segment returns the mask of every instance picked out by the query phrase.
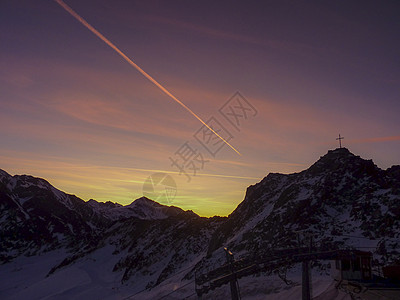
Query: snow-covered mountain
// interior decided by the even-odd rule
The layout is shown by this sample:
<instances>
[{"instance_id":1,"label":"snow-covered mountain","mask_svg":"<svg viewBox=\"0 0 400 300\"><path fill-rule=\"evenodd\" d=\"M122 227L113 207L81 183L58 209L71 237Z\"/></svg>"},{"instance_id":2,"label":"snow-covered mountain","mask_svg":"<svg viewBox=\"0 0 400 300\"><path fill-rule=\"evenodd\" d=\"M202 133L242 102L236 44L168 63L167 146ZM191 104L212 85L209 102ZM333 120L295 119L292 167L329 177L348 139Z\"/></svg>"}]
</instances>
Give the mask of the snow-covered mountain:
<instances>
[{"instance_id":1,"label":"snow-covered mountain","mask_svg":"<svg viewBox=\"0 0 400 300\"><path fill-rule=\"evenodd\" d=\"M110 202L102 203L92 200L86 202L72 195L66 194L51 186L47 181L29 176L12 176L0 170L0 260L3 270L19 269L19 275L28 277L29 269L24 257L28 255L34 260L40 255L46 257L60 253L42 272L43 281L25 284L32 295L46 287L47 283L74 271L89 280L87 285L60 288L63 292L51 291L56 296L66 295L76 298L94 297L96 291L111 297L132 296L131 299L157 299L169 291L180 290L180 294L176 293L169 299L181 299L194 292L194 277L196 272L203 273L224 263L226 258L222 247L228 247L236 256L259 255L273 249L298 245L298 232L312 234L316 247L354 247L373 251L376 259L382 262L394 261L400 258L398 247L400 243L400 166L394 166L386 170L381 170L370 160L364 160L343 148L330 151L308 169L296 174L270 174L258 183L248 188L243 202L227 217L203 218L192 212L162 205L143 197L126 206ZM7 280L0 287L6 291L5 296L26 295L7 286ZM256 287L263 285L246 278L248 294L254 294ZM225 297L220 289L210 299ZM276 291L288 289L277 284ZM295 291L296 283L289 287ZM15 268L10 267L14 262Z\"/></svg>"},{"instance_id":2,"label":"snow-covered mountain","mask_svg":"<svg viewBox=\"0 0 400 300\"><path fill-rule=\"evenodd\" d=\"M301 231L313 234L316 245L331 247L335 245L357 245L368 239L381 241L381 248L396 250L400 236L400 166L394 166L386 170L381 170L370 160L365 160L351 153L345 148L341 148L329 152L306 170L296 174L270 174L260 182L248 188L244 201L233 211L226 222L214 232L210 245L209 254L226 244L235 251L251 251L297 245L297 233Z\"/></svg>"}]
</instances>

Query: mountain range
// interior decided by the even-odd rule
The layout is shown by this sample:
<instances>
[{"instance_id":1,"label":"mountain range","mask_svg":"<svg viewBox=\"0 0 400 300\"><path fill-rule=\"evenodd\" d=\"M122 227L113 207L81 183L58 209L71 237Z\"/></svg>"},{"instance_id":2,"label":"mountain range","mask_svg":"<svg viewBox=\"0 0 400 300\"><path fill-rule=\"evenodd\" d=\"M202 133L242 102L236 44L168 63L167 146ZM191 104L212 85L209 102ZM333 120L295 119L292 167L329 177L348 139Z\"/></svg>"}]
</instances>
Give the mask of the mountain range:
<instances>
[{"instance_id":1,"label":"mountain range","mask_svg":"<svg viewBox=\"0 0 400 300\"><path fill-rule=\"evenodd\" d=\"M238 257L267 254L271 249L297 247L302 236L312 236L315 246L329 248L355 248L373 251L376 265L400 261L400 166L394 166L385 170L380 169L370 160L361 159L344 147L330 151L307 169L299 173L289 174L270 173L258 183L248 188L244 199L228 217L205 218L173 206L165 206L144 197L138 199L126 206L110 202L85 201L73 195L67 194L55 188L46 180L25 175L12 176L0 169L0 273L5 274L0 285L0 299L22 299L26 294L34 299L93 298L100 292L101 298L117 299L129 296L133 299L155 299L163 297L172 291L168 299L181 299L193 295L195 273L203 273L225 263L224 247L228 248ZM34 279L29 266L40 266ZM296 283L270 292L274 293L295 287ZM82 279L73 285L70 280L70 274ZM329 267L319 263L319 272ZM218 290L209 299L217 299ZM57 288L47 288L56 281ZM26 280L21 283L17 277ZM180 288L187 283L187 289Z\"/></svg>"}]
</instances>

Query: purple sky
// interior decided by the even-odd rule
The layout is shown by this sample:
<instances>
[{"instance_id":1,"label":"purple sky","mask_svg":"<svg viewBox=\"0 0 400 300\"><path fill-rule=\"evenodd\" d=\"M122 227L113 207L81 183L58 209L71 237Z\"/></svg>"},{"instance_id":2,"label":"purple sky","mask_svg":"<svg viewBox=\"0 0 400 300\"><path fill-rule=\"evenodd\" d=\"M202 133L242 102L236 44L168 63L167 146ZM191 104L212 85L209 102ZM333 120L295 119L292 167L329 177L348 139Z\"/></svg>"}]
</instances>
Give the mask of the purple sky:
<instances>
[{"instance_id":1,"label":"purple sky","mask_svg":"<svg viewBox=\"0 0 400 300\"><path fill-rule=\"evenodd\" d=\"M2 0L0 4L0 167L12 174L30 174L45 178L62 190L86 199L109 200L125 204L142 195L143 181L156 171L168 172L176 181L178 192L173 204L203 215L229 214L243 198L246 187L259 181L270 172L293 173L306 168L329 150L337 147L336 137L340 133L344 136L343 145L356 154L375 161L381 169L400 163L400 38L400 1L95 1L65 0L67 4L116 45L122 51L204 120L214 116L233 136L231 144L241 152L241 157L225 146L213 158L193 137L202 124L133 68L115 52L53 1L20 1ZM187 141L209 161L190 181L172 165L170 158ZM237 90L257 109L257 115L244 120L238 131L217 111Z\"/></svg>"}]
</instances>

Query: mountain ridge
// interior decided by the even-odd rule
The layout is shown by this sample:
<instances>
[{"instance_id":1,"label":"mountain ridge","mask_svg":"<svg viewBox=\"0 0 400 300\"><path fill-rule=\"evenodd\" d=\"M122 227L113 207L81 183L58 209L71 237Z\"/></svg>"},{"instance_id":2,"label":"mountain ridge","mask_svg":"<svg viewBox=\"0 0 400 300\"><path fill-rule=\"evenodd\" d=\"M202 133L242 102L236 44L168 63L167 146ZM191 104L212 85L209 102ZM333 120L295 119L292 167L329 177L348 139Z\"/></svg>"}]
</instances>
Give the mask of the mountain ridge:
<instances>
[{"instance_id":1,"label":"mountain ridge","mask_svg":"<svg viewBox=\"0 0 400 300\"><path fill-rule=\"evenodd\" d=\"M4 264L22 255L36 255L58 249L66 249L66 256L45 273L51 277L107 250L107 260L114 261L107 271L122 285L129 285L137 292L153 289L171 278L181 281L193 280L196 272L204 272L225 263L224 247L228 247L238 257L249 255L268 255L269 251L278 248L298 247L298 232L314 235L314 245L328 249L368 247L374 254L374 260L381 265L400 260L398 248L400 242L400 166L396 165L382 171L371 161L352 154L346 147L330 150L307 169L293 174L270 173L259 182L248 187L244 199L228 217L201 217L192 212L173 207L166 207L146 198L140 198L126 206L110 202L102 203L92 200L85 202L75 196L66 194L46 185L45 181L36 181L30 177L17 176L10 185L10 179L4 180L9 174L0 171L0 216L1 234L8 239L0 241L0 262ZM42 207L52 200L60 202L50 211ZM118 215L121 208L130 213L130 209L136 210L136 216ZM44 236L37 236L29 230L31 225ZM37 217L31 219L36 209L44 221ZM35 208L31 200L36 200L41 206ZM163 218L159 218L160 211L164 213Z\"/></svg>"}]
</instances>

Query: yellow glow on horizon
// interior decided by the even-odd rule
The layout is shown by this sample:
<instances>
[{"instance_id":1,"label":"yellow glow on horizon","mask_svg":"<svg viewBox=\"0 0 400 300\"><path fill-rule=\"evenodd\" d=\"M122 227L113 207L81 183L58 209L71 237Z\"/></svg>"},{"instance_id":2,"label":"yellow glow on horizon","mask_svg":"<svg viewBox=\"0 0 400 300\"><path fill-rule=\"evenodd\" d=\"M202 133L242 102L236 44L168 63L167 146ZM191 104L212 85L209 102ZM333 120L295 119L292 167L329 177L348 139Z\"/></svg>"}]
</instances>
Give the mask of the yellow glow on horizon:
<instances>
[{"instance_id":1,"label":"yellow glow on horizon","mask_svg":"<svg viewBox=\"0 0 400 300\"><path fill-rule=\"evenodd\" d=\"M126 206L136 199L143 196L142 187L147 177L156 172L163 172L173 175L179 191L172 203L160 203L166 205L173 205L186 210L192 210L201 216L208 217L217 215L225 216L231 213L242 200L246 187L260 180L254 177L226 175L220 174L199 174L188 184L184 176L178 176L179 172L172 172L163 170L93 165L84 164L42 159L30 159L14 158L0 155L0 160L8 163L2 166L6 172L16 174L26 174L45 179L56 188L68 194L73 194L86 201L93 199L101 202L112 201ZM220 188L221 186L234 186L236 190ZM241 182L242 188L238 188L237 182Z\"/></svg>"}]
</instances>

